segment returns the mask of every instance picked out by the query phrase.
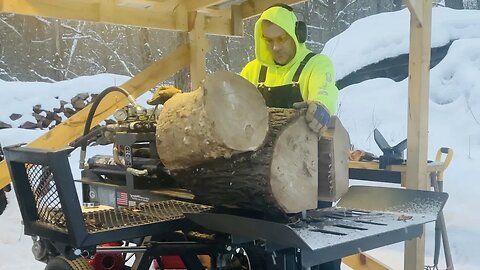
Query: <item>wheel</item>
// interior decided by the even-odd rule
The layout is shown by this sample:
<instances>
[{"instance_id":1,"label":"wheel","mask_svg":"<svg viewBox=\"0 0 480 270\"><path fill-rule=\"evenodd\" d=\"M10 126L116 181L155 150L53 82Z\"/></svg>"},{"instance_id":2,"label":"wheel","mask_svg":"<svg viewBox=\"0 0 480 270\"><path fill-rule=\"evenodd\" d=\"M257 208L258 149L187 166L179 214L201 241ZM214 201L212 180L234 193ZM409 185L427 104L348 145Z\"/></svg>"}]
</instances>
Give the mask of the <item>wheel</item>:
<instances>
[{"instance_id":1,"label":"wheel","mask_svg":"<svg viewBox=\"0 0 480 270\"><path fill-rule=\"evenodd\" d=\"M74 260L69 260L62 256L58 256L49 260L49 261L46 266L45 270L94 270L85 258L78 258Z\"/></svg>"},{"instance_id":2,"label":"wheel","mask_svg":"<svg viewBox=\"0 0 480 270\"><path fill-rule=\"evenodd\" d=\"M7 204L7 200L5 192L3 189L0 189L0 215L3 214L3 213L6 208Z\"/></svg>"}]
</instances>

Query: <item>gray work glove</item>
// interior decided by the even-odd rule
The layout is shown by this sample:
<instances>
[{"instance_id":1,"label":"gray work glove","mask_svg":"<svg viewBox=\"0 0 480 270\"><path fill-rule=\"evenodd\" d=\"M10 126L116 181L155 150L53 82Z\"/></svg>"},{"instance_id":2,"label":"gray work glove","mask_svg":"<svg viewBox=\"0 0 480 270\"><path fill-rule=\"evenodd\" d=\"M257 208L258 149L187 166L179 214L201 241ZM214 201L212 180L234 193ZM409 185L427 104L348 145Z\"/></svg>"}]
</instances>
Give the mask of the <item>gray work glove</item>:
<instances>
[{"instance_id":1,"label":"gray work glove","mask_svg":"<svg viewBox=\"0 0 480 270\"><path fill-rule=\"evenodd\" d=\"M309 128L320 136L326 131L328 127L327 127L331 117L326 108L321 104L317 102L311 101L306 101L302 102L297 102L293 104L293 108L298 109L307 109L305 116L305 119Z\"/></svg>"}]
</instances>

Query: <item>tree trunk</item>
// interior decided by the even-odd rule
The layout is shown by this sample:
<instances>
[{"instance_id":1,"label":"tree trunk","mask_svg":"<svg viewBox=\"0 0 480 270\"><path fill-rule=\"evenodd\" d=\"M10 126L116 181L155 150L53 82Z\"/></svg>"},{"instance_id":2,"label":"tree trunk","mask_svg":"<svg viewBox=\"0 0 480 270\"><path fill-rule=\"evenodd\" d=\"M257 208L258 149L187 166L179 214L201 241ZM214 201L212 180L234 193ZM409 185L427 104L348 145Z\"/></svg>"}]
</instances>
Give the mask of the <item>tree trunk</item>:
<instances>
[{"instance_id":1,"label":"tree trunk","mask_svg":"<svg viewBox=\"0 0 480 270\"><path fill-rule=\"evenodd\" d=\"M348 134L338 119L334 116L328 129L319 142L316 134L312 133L306 124L303 116L300 112L290 109L269 108L269 131L264 145L257 151L236 155L231 158L221 158L203 163L191 168L171 171L172 175L194 194L196 200L212 205L253 210L266 214L267 218L276 219L283 218L290 214L316 208L318 200L336 201L348 190L348 160L350 143Z\"/></svg>"},{"instance_id":2,"label":"tree trunk","mask_svg":"<svg viewBox=\"0 0 480 270\"><path fill-rule=\"evenodd\" d=\"M255 210L273 216L281 216L287 213L296 213L303 210L317 208L318 172L317 153L318 141L317 135L310 131L301 113L292 109L286 109L270 108L269 131L265 142L261 148L254 152L243 153L229 158L219 158L187 169L170 171L174 177L182 182L184 186L192 191L196 199L213 205Z\"/></svg>"},{"instance_id":3,"label":"tree trunk","mask_svg":"<svg viewBox=\"0 0 480 270\"><path fill-rule=\"evenodd\" d=\"M200 88L189 93L177 94L167 101L158 118L156 135L157 149L160 158L173 177L193 192L197 201L217 206L254 210L275 218L317 207L317 199L335 201L348 189L348 165L349 143L348 134L336 117L333 118L331 127L319 141L317 135L310 130L304 118L304 111L274 108L267 109L263 98L252 84L237 75L224 71L209 76Z\"/></svg>"},{"instance_id":4,"label":"tree trunk","mask_svg":"<svg viewBox=\"0 0 480 270\"><path fill-rule=\"evenodd\" d=\"M268 130L268 112L263 98L255 86L238 75L224 71L209 76L200 88L194 91L175 95L166 102L157 120L156 143L159 156L164 165L171 171L191 167L206 161L220 157L229 157L233 154L248 151L254 151L262 145Z\"/></svg>"},{"instance_id":5,"label":"tree trunk","mask_svg":"<svg viewBox=\"0 0 480 270\"><path fill-rule=\"evenodd\" d=\"M401 0L393 0L393 11L398 11L402 9L402 5L403 1Z\"/></svg>"},{"instance_id":6,"label":"tree trunk","mask_svg":"<svg viewBox=\"0 0 480 270\"><path fill-rule=\"evenodd\" d=\"M53 20L54 30L54 35L53 39L55 40L55 46L53 58L53 70L54 74L53 78L57 81L59 81L64 80L67 74L63 74L63 69L62 60L64 56L63 54L62 45L62 34L60 28L60 22L58 19L54 19L56 20Z\"/></svg>"},{"instance_id":7,"label":"tree trunk","mask_svg":"<svg viewBox=\"0 0 480 270\"><path fill-rule=\"evenodd\" d=\"M450 8L457 9L464 9L463 2L463 0L445 0L445 6Z\"/></svg>"},{"instance_id":8,"label":"tree trunk","mask_svg":"<svg viewBox=\"0 0 480 270\"><path fill-rule=\"evenodd\" d=\"M174 86L179 89L191 89L190 85L190 80L189 75L190 77L189 67L187 67L177 72L174 76ZM175 45L178 47L188 42L188 33L178 32L175 34L177 35Z\"/></svg>"},{"instance_id":9,"label":"tree trunk","mask_svg":"<svg viewBox=\"0 0 480 270\"><path fill-rule=\"evenodd\" d=\"M146 28L140 28L139 36L140 36L141 53L142 65L143 65L142 70L147 67L151 65L153 61L152 54L150 46L149 30Z\"/></svg>"}]
</instances>

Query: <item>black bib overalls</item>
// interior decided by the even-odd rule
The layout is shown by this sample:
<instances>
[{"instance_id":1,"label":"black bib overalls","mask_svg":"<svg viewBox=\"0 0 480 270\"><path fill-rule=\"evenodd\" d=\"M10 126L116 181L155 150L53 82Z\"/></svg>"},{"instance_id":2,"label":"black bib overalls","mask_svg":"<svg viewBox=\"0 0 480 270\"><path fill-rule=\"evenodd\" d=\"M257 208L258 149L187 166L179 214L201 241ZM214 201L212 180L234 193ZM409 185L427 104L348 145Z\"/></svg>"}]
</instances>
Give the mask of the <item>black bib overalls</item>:
<instances>
[{"instance_id":1,"label":"black bib overalls","mask_svg":"<svg viewBox=\"0 0 480 270\"><path fill-rule=\"evenodd\" d=\"M272 87L265 86L264 82L266 78L267 68L266 66L262 65L259 76L257 88L260 91L264 98L268 107L285 108L292 108L293 103L303 101L300 89L299 80L301 73L305 66L308 62L315 54L312 52L307 55L302 61L296 71L292 79L292 83L290 84Z\"/></svg>"}]
</instances>

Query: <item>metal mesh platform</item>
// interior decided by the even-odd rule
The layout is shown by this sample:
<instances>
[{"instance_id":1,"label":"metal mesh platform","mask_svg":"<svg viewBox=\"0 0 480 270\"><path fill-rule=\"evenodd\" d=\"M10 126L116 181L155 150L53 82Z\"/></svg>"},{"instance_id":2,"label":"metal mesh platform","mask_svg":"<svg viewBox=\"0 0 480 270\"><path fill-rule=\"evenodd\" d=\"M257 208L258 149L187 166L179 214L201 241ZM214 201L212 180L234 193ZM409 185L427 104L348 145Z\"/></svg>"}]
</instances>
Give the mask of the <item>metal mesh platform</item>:
<instances>
[{"instance_id":1,"label":"metal mesh platform","mask_svg":"<svg viewBox=\"0 0 480 270\"><path fill-rule=\"evenodd\" d=\"M5 148L7 160L15 189L22 214L26 234L39 236L57 242L79 247L93 246L102 243L129 239L163 233L198 226L184 217L185 213L198 213L210 210L210 206L174 200L169 200L143 204L138 206L96 210L82 212L68 160L68 156L73 149L47 150L17 147Z\"/></svg>"},{"instance_id":2,"label":"metal mesh platform","mask_svg":"<svg viewBox=\"0 0 480 270\"><path fill-rule=\"evenodd\" d=\"M86 228L88 233L100 232L162 222L185 218L184 213L199 213L211 208L208 206L174 200L168 200L160 202L149 203L133 207L124 207L113 209L84 212L83 217ZM26 163L25 166L31 190L34 195L39 222L57 227L56 229L68 231L67 226L55 180L49 166L32 164Z\"/></svg>"},{"instance_id":3,"label":"metal mesh platform","mask_svg":"<svg viewBox=\"0 0 480 270\"><path fill-rule=\"evenodd\" d=\"M134 226L157 223L185 218L184 213L199 213L210 209L211 207L203 205L179 201L173 200L159 202L149 203L135 207L129 207L114 209L89 212L84 214L84 219L89 232L98 232L116 229L127 228Z\"/></svg>"},{"instance_id":4,"label":"metal mesh platform","mask_svg":"<svg viewBox=\"0 0 480 270\"><path fill-rule=\"evenodd\" d=\"M144 225L165 222L175 220L183 219L185 213L199 213L210 209L210 206L203 205L179 201L173 200L161 201L163 202L148 203L140 206L132 207L124 207L112 209L84 212L83 217L85 224L88 233L92 233L103 232ZM51 216L44 222L54 226L58 229L67 231L67 225L61 210L51 211L47 211Z\"/></svg>"}]
</instances>

